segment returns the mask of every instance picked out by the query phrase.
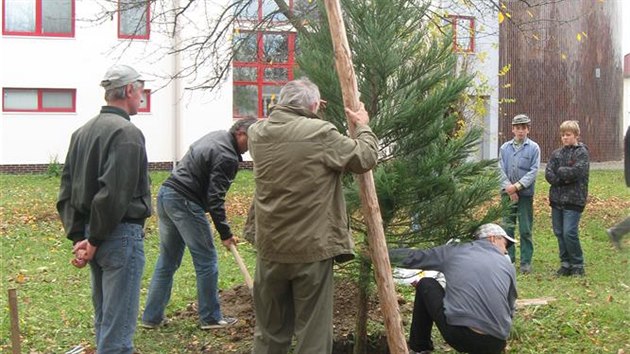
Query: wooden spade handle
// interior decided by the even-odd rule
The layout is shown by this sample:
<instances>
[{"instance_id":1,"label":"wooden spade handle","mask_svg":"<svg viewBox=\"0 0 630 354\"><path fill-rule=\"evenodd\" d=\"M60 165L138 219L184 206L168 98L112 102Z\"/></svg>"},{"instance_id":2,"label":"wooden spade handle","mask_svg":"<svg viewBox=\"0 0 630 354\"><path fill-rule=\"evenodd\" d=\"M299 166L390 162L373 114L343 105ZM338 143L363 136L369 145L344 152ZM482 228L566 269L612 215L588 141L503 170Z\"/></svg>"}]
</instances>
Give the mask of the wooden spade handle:
<instances>
[{"instance_id":1,"label":"wooden spade handle","mask_svg":"<svg viewBox=\"0 0 630 354\"><path fill-rule=\"evenodd\" d=\"M244 276L245 282L250 291L251 294L253 290L253 281L243 260L234 244L230 244L229 248L235 259L243 276Z\"/></svg>"}]
</instances>

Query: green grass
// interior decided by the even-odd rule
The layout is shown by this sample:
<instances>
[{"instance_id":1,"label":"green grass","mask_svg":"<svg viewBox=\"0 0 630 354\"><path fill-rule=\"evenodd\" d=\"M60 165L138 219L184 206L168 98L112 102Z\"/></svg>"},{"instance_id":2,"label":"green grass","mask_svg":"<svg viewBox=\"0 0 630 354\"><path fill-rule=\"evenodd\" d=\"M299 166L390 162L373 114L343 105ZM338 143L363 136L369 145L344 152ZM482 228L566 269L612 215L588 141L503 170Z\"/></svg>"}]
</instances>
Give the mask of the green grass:
<instances>
[{"instance_id":1,"label":"green grass","mask_svg":"<svg viewBox=\"0 0 630 354\"><path fill-rule=\"evenodd\" d=\"M557 244L550 227L550 211L546 201L548 186L541 175L538 180L534 227L535 250L533 275L518 276L519 298L553 297L557 300L546 306L531 306L518 311L508 348L508 353L607 353L630 352L630 263L630 242L625 238L625 249L620 252L612 251L604 229L630 213L630 189L624 188L622 171L591 171L591 201L584 213L580 227L582 244L585 255L587 276L583 278L557 278L552 275L558 266ZM71 245L65 238L54 207L60 180L42 175L0 175L0 298L3 304L0 308L0 352L11 352L7 289L16 288L18 293L20 325L23 353L61 353L78 344L93 346L92 311L88 270L70 267ZM199 353L204 345L222 349L217 352L240 352L249 347L249 337L234 342L227 333L199 331L195 318L191 317L158 331L136 331L136 348L143 353ZM253 190L250 171L242 171L228 194L227 208L236 234L242 229ZM196 300L195 277L190 258L187 252L182 265L175 277L175 286L167 314L183 310ZM157 220L153 217L148 220L145 250L147 260L142 285L141 304L143 308L150 277L158 254ZM220 259L220 288L228 289L244 281L230 253L222 247L218 247ZM246 243L239 248L252 273L254 269L254 252ZM153 193L169 173L152 173ZM405 297L411 302L412 292L403 291Z\"/></svg>"}]
</instances>

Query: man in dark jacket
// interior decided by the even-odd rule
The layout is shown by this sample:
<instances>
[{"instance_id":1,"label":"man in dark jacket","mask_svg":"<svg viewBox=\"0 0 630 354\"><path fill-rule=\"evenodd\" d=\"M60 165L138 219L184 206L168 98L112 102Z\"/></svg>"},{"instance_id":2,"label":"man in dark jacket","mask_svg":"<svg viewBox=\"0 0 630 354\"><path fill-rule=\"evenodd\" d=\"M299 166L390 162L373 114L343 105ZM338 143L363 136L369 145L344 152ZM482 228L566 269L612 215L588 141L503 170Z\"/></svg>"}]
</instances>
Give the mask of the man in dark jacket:
<instances>
[{"instance_id":1,"label":"man in dark jacket","mask_svg":"<svg viewBox=\"0 0 630 354\"><path fill-rule=\"evenodd\" d=\"M247 151L247 129L257 118L244 118L233 124L229 131L219 131L211 132L192 144L189 150L179 163L176 169L160 188L157 199L160 239L160 254L154 271L142 320L142 327L152 329L166 323L165 308L170 298L174 274L180 265L186 245L191 254L196 273L198 304L201 330L225 327L236 323L236 319L222 316L218 295L218 273L217 256L209 223L204 213L209 213L224 245L228 247L235 243L232 232L226 218L224 203L226 194L235 177L242 159L241 155Z\"/></svg>"},{"instance_id":2,"label":"man in dark jacket","mask_svg":"<svg viewBox=\"0 0 630 354\"><path fill-rule=\"evenodd\" d=\"M628 216L616 224L606 231L614 247L619 250L621 249L621 241L623 237L630 232L630 216ZM626 185L630 188L630 126L629 126L626 133L624 141L624 170Z\"/></svg>"},{"instance_id":3,"label":"man in dark jacket","mask_svg":"<svg viewBox=\"0 0 630 354\"><path fill-rule=\"evenodd\" d=\"M405 268L428 270L435 270L443 273L446 281L446 290L441 286L436 279L427 277L421 279L417 285L412 321L409 336L409 345L411 350L420 353L429 353L434 349L431 337L432 328L435 323L446 342L458 351L469 353L501 353L506 345L512 323L517 295L515 269L506 255L508 247L515 242L498 224L484 224L476 230L474 236L477 240L469 243L457 244L449 244L426 250L408 249L389 250L391 262Z\"/></svg>"},{"instance_id":4,"label":"man in dark jacket","mask_svg":"<svg viewBox=\"0 0 630 354\"><path fill-rule=\"evenodd\" d=\"M67 237L74 242L75 266L82 267L89 261L92 278L92 298L95 311L94 321L98 354L117 353L132 353L139 303L140 284L145 261L143 246L143 227L145 219L151 215L151 199L144 137L141 131L130 122L130 116L136 114L141 102L144 83L137 71L127 65L115 65L108 70L100 85L106 89L105 98L107 105L102 107L100 114L73 133L64 166L57 206Z\"/></svg>"}]
</instances>

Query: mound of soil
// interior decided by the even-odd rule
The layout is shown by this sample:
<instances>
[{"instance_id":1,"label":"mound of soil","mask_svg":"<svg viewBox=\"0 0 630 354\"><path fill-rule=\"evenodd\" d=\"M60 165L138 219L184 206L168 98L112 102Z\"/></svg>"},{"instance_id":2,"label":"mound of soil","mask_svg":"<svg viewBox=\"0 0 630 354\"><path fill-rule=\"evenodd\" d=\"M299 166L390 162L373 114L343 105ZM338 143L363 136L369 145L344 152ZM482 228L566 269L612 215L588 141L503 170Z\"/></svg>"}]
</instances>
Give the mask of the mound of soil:
<instances>
[{"instance_id":1,"label":"mound of soil","mask_svg":"<svg viewBox=\"0 0 630 354\"><path fill-rule=\"evenodd\" d=\"M358 290L356 284L342 279L335 279L333 330L334 335L333 354L341 354L352 353L354 341L355 321L357 308ZM233 343L242 342L251 343L254 334L255 320L253 301L248 288L243 284L230 289L221 291L220 295L223 313L227 316L239 318L237 324L225 330L224 338L228 341ZM369 352L375 354L383 354L388 353L386 338L380 333L372 333L368 339L369 345ZM369 307L368 316L369 320L382 326L382 316L377 297L373 295L369 301ZM196 303L192 303L185 310L175 313L173 317L186 317L197 318ZM413 304L405 303L404 299L400 298L401 312L409 313ZM211 348L187 348L200 353L215 353Z\"/></svg>"}]
</instances>

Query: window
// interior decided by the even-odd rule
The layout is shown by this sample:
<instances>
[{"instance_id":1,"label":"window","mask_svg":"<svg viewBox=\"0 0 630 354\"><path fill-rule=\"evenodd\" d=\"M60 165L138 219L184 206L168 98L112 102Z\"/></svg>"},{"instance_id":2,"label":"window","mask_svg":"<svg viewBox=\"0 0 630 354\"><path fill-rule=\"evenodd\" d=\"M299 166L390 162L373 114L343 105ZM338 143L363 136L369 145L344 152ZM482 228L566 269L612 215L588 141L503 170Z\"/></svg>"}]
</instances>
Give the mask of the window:
<instances>
[{"instance_id":1,"label":"window","mask_svg":"<svg viewBox=\"0 0 630 354\"><path fill-rule=\"evenodd\" d=\"M293 73L295 46L295 33L287 32L258 32L242 32L234 34L234 44L235 48L233 68L233 79L234 85L233 98L234 102L233 113L235 117L242 117L246 116L267 117L270 105L276 103L278 94L282 86L287 82L293 79Z\"/></svg>"},{"instance_id":2,"label":"window","mask_svg":"<svg viewBox=\"0 0 630 354\"><path fill-rule=\"evenodd\" d=\"M3 6L3 35L42 36L65 37L74 37L74 22L75 0L2 0Z\"/></svg>"},{"instance_id":3,"label":"window","mask_svg":"<svg viewBox=\"0 0 630 354\"><path fill-rule=\"evenodd\" d=\"M276 103L280 89L287 82L293 79L295 60L297 34L292 30L285 15L280 13L274 0L255 0L245 3L244 7L235 9L239 28L235 30L233 38L233 116L237 118L248 116L261 117L267 117L270 105ZM310 19L316 8L315 2L311 0L289 0L288 3L291 11L301 18ZM248 30L255 27L264 28L264 30Z\"/></svg>"},{"instance_id":4,"label":"window","mask_svg":"<svg viewBox=\"0 0 630 354\"><path fill-rule=\"evenodd\" d=\"M119 8L118 37L121 38L144 39L149 39L150 27L150 2L147 0L119 0L118 4Z\"/></svg>"},{"instance_id":5,"label":"window","mask_svg":"<svg viewBox=\"0 0 630 354\"><path fill-rule=\"evenodd\" d=\"M76 112L76 89L45 89L23 88L3 88L3 112Z\"/></svg>"},{"instance_id":6,"label":"window","mask_svg":"<svg viewBox=\"0 0 630 354\"><path fill-rule=\"evenodd\" d=\"M448 16L453 27L453 47L455 51L462 52L471 53L475 51L475 21L474 17L462 16Z\"/></svg>"},{"instance_id":7,"label":"window","mask_svg":"<svg viewBox=\"0 0 630 354\"><path fill-rule=\"evenodd\" d=\"M151 90L149 89L145 89L142 94L142 101L139 107L138 112L150 112L151 107L150 102L151 104Z\"/></svg>"}]
</instances>

